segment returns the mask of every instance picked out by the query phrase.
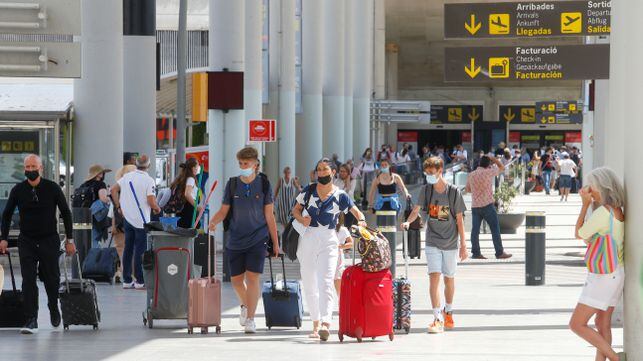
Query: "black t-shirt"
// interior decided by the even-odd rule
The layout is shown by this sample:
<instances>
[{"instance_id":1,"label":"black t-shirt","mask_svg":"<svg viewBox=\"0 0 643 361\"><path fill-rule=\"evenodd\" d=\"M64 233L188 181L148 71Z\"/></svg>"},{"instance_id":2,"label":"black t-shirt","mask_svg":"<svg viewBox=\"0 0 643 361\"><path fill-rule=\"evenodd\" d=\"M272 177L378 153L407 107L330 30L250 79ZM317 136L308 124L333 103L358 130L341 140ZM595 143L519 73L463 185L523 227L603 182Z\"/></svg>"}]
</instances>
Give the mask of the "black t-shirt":
<instances>
[{"instance_id":1,"label":"black t-shirt","mask_svg":"<svg viewBox=\"0 0 643 361\"><path fill-rule=\"evenodd\" d=\"M43 238L53 236L58 234L58 220L56 214L56 207L60 210L65 226L65 231L67 238L72 238L72 215L62 190L59 185L54 182L47 179L41 178L40 183L36 187L32 187L27 180L17 184L11 191L6 206L2 215L1 232L0 239L6 240L8 236L12 216L16 207L18 208L20 219L20 234L29 238Z\"/></svg>"},{"instance_id":2,"label":"black t-shirt","mask_svg":"<svg viewBox=\"0 0 643 361\"><path fill-rule=\"evenodd\" d=\"M105 182L92 179L85 182L80 186L83 187L90 187L92 188L94 193L93 198L95 200L99 199L98 194L100 189L107 189L107 186Z\"/></svg>"}]
</instances>

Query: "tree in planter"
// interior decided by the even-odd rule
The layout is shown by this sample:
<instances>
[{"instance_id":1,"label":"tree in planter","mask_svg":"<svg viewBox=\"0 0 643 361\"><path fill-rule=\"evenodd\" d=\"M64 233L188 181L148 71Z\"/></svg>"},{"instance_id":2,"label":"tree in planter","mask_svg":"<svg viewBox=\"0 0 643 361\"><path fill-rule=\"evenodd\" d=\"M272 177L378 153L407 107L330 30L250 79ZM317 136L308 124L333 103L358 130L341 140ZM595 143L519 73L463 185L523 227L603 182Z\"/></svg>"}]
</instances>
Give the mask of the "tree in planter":
<instances>
[{"instance_id":1,"label":"tree in planter","mask_svg":"<svg viewBox=\"0 0 643 361\"><path fill-rule=\"evenodd\" d=\"M506 214L510 212L513 200L517 195L517 189L511 185L507 183L503 182L496 190L494 194L494 198L496 202L499 213Z\"/></svg>"}]
</instances>

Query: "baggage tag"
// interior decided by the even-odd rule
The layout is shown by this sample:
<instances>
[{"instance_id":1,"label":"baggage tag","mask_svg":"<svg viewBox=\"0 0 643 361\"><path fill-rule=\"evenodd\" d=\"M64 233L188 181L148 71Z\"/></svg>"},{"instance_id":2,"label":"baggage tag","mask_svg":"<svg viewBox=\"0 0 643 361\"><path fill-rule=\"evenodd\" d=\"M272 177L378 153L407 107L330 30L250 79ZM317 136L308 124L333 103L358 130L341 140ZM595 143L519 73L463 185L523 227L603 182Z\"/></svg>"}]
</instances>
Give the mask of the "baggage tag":
<instances>
[{"instance_id":1,"label":"baggage tag","mask_svg":"<svg viewBox=\"0 0 643 361\"><path fill-rule=\"evenodd\" d=\"M284 281L283 276L281 273L277 273L275 279L275 289L281 291L285 289Z\"/></svg>"}]
</instances>

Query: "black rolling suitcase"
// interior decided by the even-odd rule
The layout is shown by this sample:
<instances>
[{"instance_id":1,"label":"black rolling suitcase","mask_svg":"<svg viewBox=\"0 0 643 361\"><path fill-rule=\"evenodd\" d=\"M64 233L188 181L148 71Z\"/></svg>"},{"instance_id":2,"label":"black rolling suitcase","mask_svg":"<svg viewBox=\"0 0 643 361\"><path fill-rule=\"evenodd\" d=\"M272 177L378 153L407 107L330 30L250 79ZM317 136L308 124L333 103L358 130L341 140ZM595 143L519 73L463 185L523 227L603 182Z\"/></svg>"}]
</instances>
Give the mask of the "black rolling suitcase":
<instances>
[{"instance_id":1,"label":"black rolling suitcase","mask_svg":"<svg viewBox=\"0 0 643 361\"><path fill-rule=\"evenodd\" d=\"M95 282L92 280L83 279L81 270L79 268L79 279L75 279L69 280L66 264L67 260L63 260L65 281L60 284L59 295L62 312L62 317L64 329L68 330L70 325L91 325L96 330L100 321L100 312L98 308L96 289ZM78 265L80 262L77 258Z\"/></svg>"},{"instance_id":2,"label":"black rolling suitcase","mask_svg":"<svg viewBox=\"0 0 643 361\"><path fill-rule=\"evenodd\" d=\"M24 310L24 300L22 291L17 289L10 254L7 250L6 256L7 255L9 259L9 268L11 276L12 289L8 290L2 290L0 297L0 328L16 328L23 327L26 322L26 318Z\"/></svg>"},{"instance_id":3,"label":"black rolling suitcase","mask_svg":"<svg viewBox=\"0 0 643 361\"><path fill-rule=\"evenodd\" d=\"M406 231L407 243L407 254L410 259L421 259L421 230L423 226L422 221L421 214L421 210L415 221L409 225L409 229ZM413 207L413 203L409 200L404 214L406 220L412 212Z\"/></svg>"},{"instance_id":4,"label":"black rolling suitcase","mask_svg":"<svg viewBox=\"0 0 643 361\"><path fill-rule=\"evenodd\" d=\"M113 236L112 236L107 247L101 248L91 248L87 254L83 263L82 272L85 278L93 280L97 282L107 282L113 285L114 281L114 277L120 263L120 260L116 248L112 247L113 240Z\"/></svg>"}]
</instances>

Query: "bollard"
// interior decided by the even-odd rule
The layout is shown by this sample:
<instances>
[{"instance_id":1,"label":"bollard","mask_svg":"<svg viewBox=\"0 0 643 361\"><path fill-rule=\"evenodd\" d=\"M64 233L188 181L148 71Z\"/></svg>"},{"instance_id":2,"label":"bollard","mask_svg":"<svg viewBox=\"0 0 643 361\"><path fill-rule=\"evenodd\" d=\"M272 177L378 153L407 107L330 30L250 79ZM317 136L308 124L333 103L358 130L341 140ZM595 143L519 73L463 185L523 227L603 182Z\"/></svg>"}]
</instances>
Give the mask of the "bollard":
<instances>
[{"instance_id":1,"label":"bollard","mask_svg":"<svg viewBox=\"0 0 643 361\"><path fill-rule=\"evenodd\" d=\"M545 220L545 212L539 211L533 212L526 212L525 256L526 280L526 285L545 285L546 254L546 243Z\"/></svg>"},{"instance_id":2,"label":"bollard","mask_svg":"<svg viewBox=\"0 0 643 361\"><path fill-rule=\"evenodd\" d=\"M397 241L396 237L397 233L397 229L396 225L397 219L397 212L389 210L382 210L380 211L376 211L376 215L377 229L388 239L391 251L391 265L390 270L392 275L395 279L396 259L396 249Z\"/></svg>"},{"instance_id":3,"label":"bollard","mask_svg":"<svg viewBox=\"0 0 643 361\"><path fill-rule=\"evenodd\" d=\"M85 258L91 246L92 228L92 217L90 208L75 207L72 208L73 230L73 237L77 252L79 256L77 261L77 257L72 257L72 278L79 278L77 262L80 261L81 269Z\"/></svg>"}]
</instances>

